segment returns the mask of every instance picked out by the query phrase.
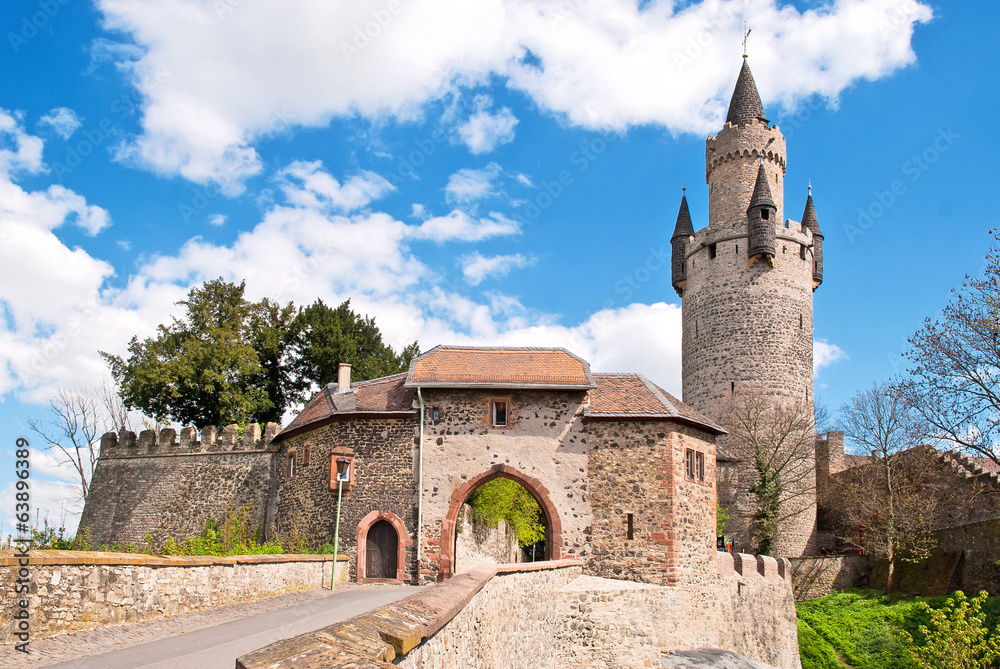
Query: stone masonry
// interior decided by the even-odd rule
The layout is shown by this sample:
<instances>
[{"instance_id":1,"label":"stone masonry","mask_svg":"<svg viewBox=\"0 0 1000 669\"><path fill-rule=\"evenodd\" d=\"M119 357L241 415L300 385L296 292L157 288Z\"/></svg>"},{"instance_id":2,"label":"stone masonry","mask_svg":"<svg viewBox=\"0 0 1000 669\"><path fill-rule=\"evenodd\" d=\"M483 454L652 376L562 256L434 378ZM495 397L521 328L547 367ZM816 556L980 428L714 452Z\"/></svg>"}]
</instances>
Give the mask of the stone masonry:
<instances>
[{"instance_id":1,"label":"stone masonry","mask_svg":"<svg viewBox=\"0 0 1000 669\"><path fill-rule=\"evenodd\" d=\"M278 595L290 591L329 587L333 555L269 555L226 557L205 556L173 557L82 551L30 551L27 568L30 575L30 622L32 638L40 638L60 633L187 612ZM21 566L14 550L0 551L0 585L6 593L12 593ZM0 598L0 618L12 622L18 601L15 596ZM338 561L338 583L347 581L346 560ZM0 630L0 644L10 643L10 626L5 624Z\"/></svg>"},{"instance_id":2,"label":"stone masonry","mask_svg":"<svg viewBox=\"0 0 1000 669\"><path fill-rule=\"evenodd\" d=\"M804 225L783 219L783 180L786 164L785 139L778 128L767 123L749 67L744 63L730 107L729 118L719 134L706 140L706 180L709 186L708 225L688 237L677 231L672 242L676 250L684 248L685 264L675 271L675 285L682 297L682 373L684 402L707 416L717 416L727 400L743 391L772 398L778 402L806 407L811 414L813 404L812 301L815 256L813 231ZM773 222L775 244L773 257L749 257L748 210L761 169L777 212ZM815 493L795 496L796 514L783 530L778 553L794 556L815 552ZM735 474L741 488L748 488L752 475L745 461ZM805 477L794 494L814 489L813 477ZM690 230L687 218L679 216L677 230ZM725 435L718 442L720 448L728 450ZM730 508L731 517L744 510Z\"/></svg>"},{"instance_id":3,"label":"stone masonry","mask_svg":"<svg viewBox=\"0 0 1000 669\"><path fill-rule=\"evenodd\" d=\"M100 455L77 534L86 532L93 547L133 544L141 547L148 532L157 544L169 537L180 539L201 532L210 516L221 523L228 511L249 506L256 525L264 530L267 503L272 481L272 440L279 430L279 425L269 423L262 433L258 424L251 424L240 434L235 424L221 429L206 427L199 435L194 428L184 428L179 435L172 429L163 429L158 436L153 430L143 431L137 439L133 432L109 433L102 437Z\"/></svg>"},{"instance_id":4,"label":"stone masonry","mask_svg":"<svg viewBox=\"0 0 1000 669\"><path fill-rule=\"evenodd\" d=\"M722 554L704 584L681 589L581 575L580 562L572 560L480 567L393 604L321 630L282 641L239 658L237 669L291 669L298 666L355 667L424 669L537 667L543 669L570 666L591 669L628 669L658 666L664 653L698 647L725 648L779 669L800 669L797 636L788 562L766 557Z\"/></svg>"}]
</instances>

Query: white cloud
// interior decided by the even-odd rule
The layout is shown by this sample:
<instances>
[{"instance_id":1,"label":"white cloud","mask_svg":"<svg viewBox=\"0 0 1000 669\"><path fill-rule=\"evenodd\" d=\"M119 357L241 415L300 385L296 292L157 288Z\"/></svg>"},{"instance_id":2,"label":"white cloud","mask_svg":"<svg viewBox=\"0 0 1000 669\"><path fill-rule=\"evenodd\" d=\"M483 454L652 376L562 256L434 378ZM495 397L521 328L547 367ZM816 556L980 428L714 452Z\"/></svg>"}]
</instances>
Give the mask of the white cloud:
<instances>
[{"instance_id":1,"label":"white cloud","mask_svg":"<svg viewBox=\"0 0 1000 669\"><path fill-rule=\"evenodd\" d=\"M842 360L848 359L848 354L835 344L830 343L825 339L813 341L814 378L818 374L819 370L827 366Z\"/></svg>"},{"instance_id":2,"label":"white cloud","mask_svg":"<svg viewBox=\"0 0 1000 669\"><path fill-rule=\"evenodd\" d=\"M80 128L82 124L74 111L64 107L55 108L39 119L39 125L48 126L60 137L65 140L69 139L76 130Z\"/></svg>"},{"instance_id":3,"label":"white cloud","mask_svg":"<svg viewBox=\"0 0 1000 669\"><path fill-rule=\"evenodd\" d=\"M476 96L476 103L477 111L469 117L467 121L456 129L461 140L473 154L488 153L498 146L512 142L514 138L514 129L518 121L510 109L505 107L495 114L491 114L488 110L492 103L488 96Z\"/></svg>"},{"instance_id":4,"label":"white cloud","mask_svg":"<svg viewBox=\"0 0 1000 669\"><path fill-rule=\"evenodd\" d=\"M502 172L502 168L496 163L491 163L483 169L464 168L459 170L451 175L445 189L446 197L449 202L468 203L474 202L497 194L495 187L495 182Z\"/></svg>"},{"instance_id":5,"label":"white cloud","mask_svg":"<svg viewBox=\"0 0 1000 669\"><path fill-rule=\"evenodd\" d=\"M415 119L426 101L440 99L460 86L478 87L495 74L529 97L544 112L554 113L572 124L591 129L619 129L653 123L675 132L703 133L718 131L739 65L739 46L744 17L754 26L751 63L766 103L792 106L815 93L834 101L841 91L859 79L877 79L915 61L911 40L914 24L930 20L932 9L914 0L843 0L804 12L778 0L706 0L678 8L665 0L637 4L634 0L490 0L457 4L440 0L411 0L371 37L364 37L364 27L372 21L370 5L350 1L300 0L290 7L279 3L243 3L220 19L212 4L180 0L98 0L107 28L131 36L138 49L103 49L103 57L118 54L120 66L129 70L144 101L141 133L122 156L157 172L180 175L197 182L218 181L229 192L239 192L243 178L260 172L263 164L253 145L261 137L295 126L321 127L337 116Z\"/></svg>"},{"instance_id":6,"label":"white cloud","mask_svg":"<svg viewBox=\"0 0 1000 669\"><path fill-rule=\"evenodd\" d=\"M363 170L357 175L351 177L342 185L328 173L323 171L321 161L308 162L297 161L278 172L278 177L285 195L292 204L317 209L326 209L339 212L349 212L362 207L395 189L386 179L372 172Z\"/></svg>"},{"instance_id":7,"label":"white cloud","mask_svg":"<svg viewBox=\"0 0 1000 669\"><path fill-rule=\"evenodd\" d=\"M423 219L428 217L428 211L427 213L426 208L423 204L415 203L412 206L410 217L413 218Z\"/></svg>"},{"instance_id":8,"label":"white cloud","mask_svg":"<svg viewBox=\"0 0 1000 669\"><path fill-rule=\"evenodd\" d=\"M477 252L458 258L466 281L472 285L478 285L488 277L494 277L501 278L507 276L514 268L521 268L535 264L537 259L520 254L488 256L484 256Z\"/></svg>"},{"instance_id":9,"label":"white cloud","mask_svg":"<svg viewBox=\"0 0 1000 669\"><path fill-rule=\"evenodd\" d=\"M216 227L220 227L224 225L227 219L226 215L220 214L215 214L210 216L208 220L209 224Z\"/></svg>"}]
</instances>

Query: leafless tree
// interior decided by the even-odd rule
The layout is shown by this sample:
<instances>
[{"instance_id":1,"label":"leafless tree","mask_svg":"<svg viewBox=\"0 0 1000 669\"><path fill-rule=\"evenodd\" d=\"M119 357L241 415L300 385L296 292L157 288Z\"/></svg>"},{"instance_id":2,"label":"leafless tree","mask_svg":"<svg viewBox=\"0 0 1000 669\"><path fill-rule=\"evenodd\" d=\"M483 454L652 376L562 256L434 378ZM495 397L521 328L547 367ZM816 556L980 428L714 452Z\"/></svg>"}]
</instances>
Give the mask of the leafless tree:
<instances>
[{"instance_id":1,"label":"leafless tree","mask_svg":"<svg viewBox=\"0 0 1000 669\"><path fill-rule=\"evenodd\" d=\"M813 505L812 496L815 490L815 449L814 408L812 404L779 399L749 388L731 398L721 409L718 422L730 432L725 439L725 447L742 461L737 483L750 503L754 550L761 554L771 554L777 549L783 532L788 524Z\"/></svg>"},{"instance_id":2,"label":"leafless tree","mask_svg":"<svg viewBox=\"0 0 1000 669\"><path fill-rule=\"evenodd\" d=\"M893 592L896 566L901 552L913 558L925 557L933 546L930 530L937 497L928 491L923 470L925 466L916 455L906 456L908 450L925 442L930 436L929 427L916 410L907 394L899 384L883 383L857 393L840 408L841 425L847 438L870 459L867 465L854 468L841 477L831 493L841 500L823 500L841 511L841 539L846 543L889 561L886 593Z\"/></svg>"},{"instance_id":3,"label":"leafless tree","mask_svg":"<svg viewBox=\"0 0 1000 669\"><path fill-rule=\"evenodd\" d=\"M926 320L922 328L910 338L910 348L906 355L910 363L909 373L912 379L906 386L914 405L939 438L953 442L973 454L989 457L1000 465L1000 314L1000 246L994 246L988 253L983 277L967 277L962 286L954 291L939 320ZM1000 241L1000 235L994 230L994 237Z\"/></svg>"},{"instance_id":4,"label":"leafless tree","mask_svg":"<svg viewBox=\"0 0 1000 669\"><path fill-rule=\"evenodd\" d=\"M104 432L131 429L129 414L110 382L105 382L101 387L78 386L71 388L59 388L49 401L50 417L45 421L34 419L28 421L29 427L44 440L47 448L55 452L60 460L71 465L76 474L81 498L86 499L99 454L99 439Z\"/></svg>"}]
</instances>

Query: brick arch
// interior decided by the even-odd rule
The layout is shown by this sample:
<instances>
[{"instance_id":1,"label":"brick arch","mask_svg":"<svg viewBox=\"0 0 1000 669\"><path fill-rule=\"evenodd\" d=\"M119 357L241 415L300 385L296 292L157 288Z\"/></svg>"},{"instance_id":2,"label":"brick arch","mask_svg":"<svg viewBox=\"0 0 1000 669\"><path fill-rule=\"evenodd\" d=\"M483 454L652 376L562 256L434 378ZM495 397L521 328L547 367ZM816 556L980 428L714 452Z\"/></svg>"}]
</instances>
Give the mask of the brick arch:
<instances>
[{"instance_id":1,"label":"brick arch","mask_svg":"<svg viewBox=\"0 0 1000 669\"><path fill-rule=\"evenodd\" d=\"M522 485L540 505L546 522L546 534L544 559L552 560L561 559L562 543L560 516L550 499L548 490L538 479L527 476L516 469L505 464L499 464L467 481L452 493L450 507L447 515L442 521L440 544L439 580L450 578L453 574L455 531L458 516L462 506L473 492L483 484L497 478L508 478Z\"/></svg>"},{"instance_id":2,"label":"brick arch","mask_svg":"<svg viewBox=\"0 0 1000 669\"><path fill-rule=\"evenodd\" d=\"M406 548L416 543L411 540L403 522L398 516L388 511L377 510L369 513L359 522L357 529L357 549L356 582L361 583L379 581L384 581L384 579L370 579L365 576L366 560L366 541L368 532L373 525L382 520L389 522L394 528L397 534L397 564L396 581L401 583L410 579L406 572Z\"/></svg>"}]
</instances>

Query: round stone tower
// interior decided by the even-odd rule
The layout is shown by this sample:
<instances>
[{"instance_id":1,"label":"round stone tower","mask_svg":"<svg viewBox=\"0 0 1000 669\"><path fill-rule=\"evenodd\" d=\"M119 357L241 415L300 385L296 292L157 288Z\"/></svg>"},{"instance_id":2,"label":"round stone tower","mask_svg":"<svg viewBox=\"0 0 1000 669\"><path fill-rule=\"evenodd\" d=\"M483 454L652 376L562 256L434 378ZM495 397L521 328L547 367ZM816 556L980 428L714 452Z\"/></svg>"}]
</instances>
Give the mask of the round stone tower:
<instances>
[{"instance_id":1,"label":"round stone tower","mask_svg":"<svg viewBox=\"0 0 1000 669\"><path fill-rule=\"evenodd\" d=\"M709 186L708 226L694 232L687 204L684 197L673 237L673 286L682 298L683 330L682 355L683 402L710 416L717 416L723 404L742 390L788 405L808 406L811 415L813 399L812 293L822 279L821 237L810 195L802 223L787 222L783 215L783 180L786 164L785 139L777 127L769 124L748 64L744 59L723 129L706 141L706 179ZM801 510L785 529L778 548L781 555L796 556L813 549L812 540L815 524L815 493L796 498ZM726 449L726 437L719 439L722 460ZM814 478L799 485L813 488Z\"/></svg>"}]
</instances>

